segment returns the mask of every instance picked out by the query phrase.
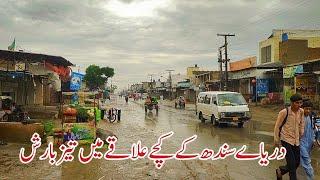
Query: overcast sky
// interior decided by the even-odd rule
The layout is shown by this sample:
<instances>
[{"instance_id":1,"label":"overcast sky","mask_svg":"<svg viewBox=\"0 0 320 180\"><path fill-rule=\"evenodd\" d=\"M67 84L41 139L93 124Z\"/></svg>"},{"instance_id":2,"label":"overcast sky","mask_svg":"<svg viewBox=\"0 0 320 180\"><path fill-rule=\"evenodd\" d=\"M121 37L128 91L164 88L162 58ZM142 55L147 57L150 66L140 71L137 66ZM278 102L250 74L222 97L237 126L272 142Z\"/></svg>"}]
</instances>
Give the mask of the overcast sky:
<instances>
[{"instance_id":1,"label":"overcast sky","mask_svg":"<svg viewBox=\"0 0 320 180\"><path fill-rule=\"evenodd\" d=\"M90 64L113 67L116 74L112 81L120 87L125 87L129 84L149 80L148 74L157 74L155 78L159 79L161 75L167 76L166 69L174 69L176 73L186 73L186 67L198 64L202 69L211 70L218 69L217 62L217 48L223 44L223 37L217 37L216 33L234 33L236 37L230 37L229 55L233 61L254 55L258 56L258 42L268 37L274 29L320 29L320 0L314 0L219 0L1 0L0 7L0 49L7 49L15 36L18 48L24 49L28 52L41 53L62 56L75 64L80 65L81 69Z\"/></svg>"}]
</instances>

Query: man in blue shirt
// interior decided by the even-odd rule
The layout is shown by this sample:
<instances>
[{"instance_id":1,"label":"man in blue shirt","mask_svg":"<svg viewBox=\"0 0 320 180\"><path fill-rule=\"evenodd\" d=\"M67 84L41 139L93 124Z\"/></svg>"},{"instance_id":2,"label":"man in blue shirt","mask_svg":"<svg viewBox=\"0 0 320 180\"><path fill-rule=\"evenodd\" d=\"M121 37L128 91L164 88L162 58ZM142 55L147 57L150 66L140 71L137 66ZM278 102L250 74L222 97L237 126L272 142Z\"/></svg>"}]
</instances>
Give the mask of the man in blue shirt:
<instances>
[{"instance_id":1,"label":"man in blue shirt","mask_svg":"<svg viewBox=\"0 0 320 180\"><path fill-rule=\"evenodd\" d=\"M305 124L304 128L304 133L300 141L300 158L301 164L305 171L307 175L307 179L309 180L313 180L314 178L314 171L311 164L311 152L315 138L315 134L313 126L313 116L311 111L312 109L312 103L309 101L304 101L302 106L304 110L304 118Z\"/></svg>"}]
</instances>

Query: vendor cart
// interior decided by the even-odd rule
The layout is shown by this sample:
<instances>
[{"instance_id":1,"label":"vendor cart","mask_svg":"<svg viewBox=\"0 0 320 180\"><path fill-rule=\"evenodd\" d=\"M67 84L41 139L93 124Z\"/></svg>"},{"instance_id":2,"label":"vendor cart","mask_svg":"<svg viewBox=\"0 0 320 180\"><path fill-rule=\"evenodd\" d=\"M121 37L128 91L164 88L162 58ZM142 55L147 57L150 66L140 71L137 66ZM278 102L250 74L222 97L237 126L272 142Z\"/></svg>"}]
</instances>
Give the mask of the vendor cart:
<instances>
[{"instance_id":1,"label":"vendor cart","mask_svg":"<svg viewBox=\"0 0 320 180\"><path fill-rule=\"evenodd\" d=\"M92 143L96 138L96 133L97 123L101 118L101 112L98 107L98 99L96 99L97 93L87 92L62 92L62 97L61 112L62 118L63 142L71 140L75 140L82 144Z\"/></svg>"}]
</instances>

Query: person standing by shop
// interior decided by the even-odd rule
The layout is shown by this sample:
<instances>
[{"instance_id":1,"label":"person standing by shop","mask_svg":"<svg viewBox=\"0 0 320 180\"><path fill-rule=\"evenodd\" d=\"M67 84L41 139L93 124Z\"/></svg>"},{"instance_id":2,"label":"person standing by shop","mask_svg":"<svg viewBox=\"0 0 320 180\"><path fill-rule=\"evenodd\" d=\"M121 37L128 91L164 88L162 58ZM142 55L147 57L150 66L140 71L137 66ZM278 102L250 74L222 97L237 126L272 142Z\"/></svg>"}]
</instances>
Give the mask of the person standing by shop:
<instances>
[{"instance_id":1,"label":"person standing by shop","mask_svg":"<svg viewBox=\"0 0 320 180\"><path fill-rule=\"evenodd\" d=\"M304 132L304 113L301 107L302 103L302 96L299 94L295 94L290 97L291 106L280 111L277 118L274 129L274 140L275 146L280 146L280 143L286 150L286 160L287 164L284 166L280 166L279 169L276 169L276 173L277 179L282 179L282 175L289 173L290 180L297 180L296 170L300 163L300 140Z\"/></svg>"},{"instance_id":2,"label":"person standing by shop","mask_svg":"<svg viewBox=\"0 0 320 180\"><path fill-rule=\"evenodd\" d=\"M304 118L305 124L304 133L300 141L300 152L301 156L300 161L301 161L301 165L304 169L306 173L307 177L308 180L313 180L314 178L314 171L311 164L311 152L315 139L314 122L313 124L314 117L314 113L312 113L312 103L309 101L304 101L302 106L304 111Z\"/></svg>"}]
</instances>

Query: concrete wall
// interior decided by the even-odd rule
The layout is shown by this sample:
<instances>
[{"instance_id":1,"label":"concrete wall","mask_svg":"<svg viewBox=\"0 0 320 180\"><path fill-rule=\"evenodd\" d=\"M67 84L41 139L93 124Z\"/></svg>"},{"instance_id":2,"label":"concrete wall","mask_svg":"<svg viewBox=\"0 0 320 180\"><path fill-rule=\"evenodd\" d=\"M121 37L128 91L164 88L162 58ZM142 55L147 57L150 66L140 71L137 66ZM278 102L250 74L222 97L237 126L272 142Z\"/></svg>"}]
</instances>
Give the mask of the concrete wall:
<instances>
[{"instance_id":1,"label":"concrete wall","mask_svg":"<svg viewBox=\"0 0 320 180\"><path fill-rule=\"evenodd\" d=\"M308 54L307 59L309 60L320 59L320 48L308 48Z\"/></svg>"},{"instance_id":2,"label":"concrete wall","mask_svg":"<svg viewBox=\"0 0 320 180\"><path fill-rule=\"evenodd\" d=\"M199 71L199 67L187 67L187 74L188 78L191 78L193 75L193 71Z\"/></svg>"},{"instance_id":3,"label":"concrete wall","mask_svg":"<svg viewBox=\"0 0 320 180\"><path fill-rule=\"evenodd\" d=\"M259 43L259 62L257 63L261 64L261 49L266 46L271 45L271 62L275 62L279 61L279 43L281 42L283 33L287 33L288 35L289 40L307 40L307 47L311 48L315 48L320 47L320 30L273 30L273 35L274 36L269 39L264 40Z\"/></svg>"},{"instance_id":4,"label":"concrete wall","mask_svg":"<svg viewBox=\"0 0 320 180\"><path fill-rule=\"evenodd\" d=\"M282 42L280 42L280 49L279 54L280 52L281 61L286 65L302 62L307 59L308 49L308 44L307 40L294 40L290 39L290 40Z\"/></svg>"}]
</instances>

